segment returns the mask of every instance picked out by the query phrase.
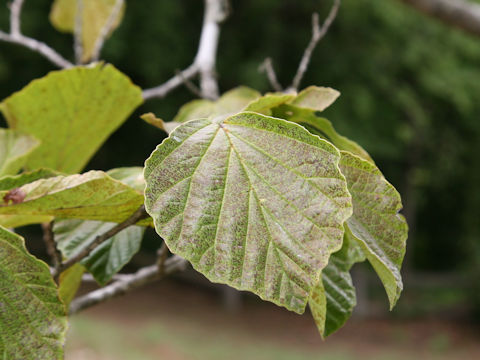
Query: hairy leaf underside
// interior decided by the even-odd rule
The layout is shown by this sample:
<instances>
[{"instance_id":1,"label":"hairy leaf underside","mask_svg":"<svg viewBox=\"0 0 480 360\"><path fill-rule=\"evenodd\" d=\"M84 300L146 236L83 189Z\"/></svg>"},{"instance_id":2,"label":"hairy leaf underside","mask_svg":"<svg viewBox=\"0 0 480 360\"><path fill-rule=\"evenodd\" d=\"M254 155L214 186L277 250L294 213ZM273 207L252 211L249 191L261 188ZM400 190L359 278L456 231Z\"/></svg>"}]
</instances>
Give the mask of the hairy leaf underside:
<instances>
[{"instance_id":1,"label":"hairy leaf underside","mask_svg":"<svg viewBox=\"0 0 480 360\"><path fill-rule=\"evenodd\" d=\"M318 281L320 270L326 266L330 254L341 247L344 221L351 215L351 199L346 187L345 179L338 169L339 153L332 145L314 136L295 124L253 113L246 112L224 119L191 121L179 127L156 150L146 162L145 175L146 184L145 201L146 209L153 218L157 232L164 238L172 252L179 254L191 262L196 269L213 281L228 284L239 289L252 291L261 297L299 313L303 312L313 287Z\"/></svg>"}]
</instances>

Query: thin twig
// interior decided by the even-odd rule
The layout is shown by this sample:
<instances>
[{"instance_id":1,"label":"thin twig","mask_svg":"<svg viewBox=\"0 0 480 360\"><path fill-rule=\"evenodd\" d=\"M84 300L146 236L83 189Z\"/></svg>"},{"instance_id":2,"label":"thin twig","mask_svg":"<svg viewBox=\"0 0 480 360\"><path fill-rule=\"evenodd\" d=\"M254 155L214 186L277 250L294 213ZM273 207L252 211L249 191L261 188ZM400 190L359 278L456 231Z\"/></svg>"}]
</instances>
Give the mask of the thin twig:
<instances>
[{"instance_id":1,"label":"thin twig","mask_svg":"<svg viewBox=\"0 0 480 360\"><path fill-rule=\"evenodd\" d=\"M47 252L51 259L54 267L55 271L57 270L61 263L61 255L55 244L53 230L52 231L53 225L53 221L48 223L43 223L41 224L43 232L43 240L45 244Z\"/></svg>"},{"instance_id":2,"label":"thin twig","mask_svg":"<svg viewBox=\"0 0 480 360\"><path fill-rule=\"evenodd\" d=\"M73 66L73 64L64 58L53 49L44 43L32 38L27 37L23 35L16 35L16 36L0 31L0 40L3 41L20 45L29 49L41 55L60 68L69 68Z\"/></svg>"},{"instance_id":3,"label":"thin twig","mask_svg":"<svg viewBox=\"0 0 480 360\"><path fill-rule=\"evenodd\" d=\"M202 97L213 98L218 97L218 87L215 74L215 61L220 30L220 23L224 21L229 13L229 4L228 0L205 0L204 20L203 24L197 53L193 62L190 66L161 85L143 91L142 95L145 101L154 98L163 98L171 91L184 83L198 74L200 74L200 85Z\"/></svg>"},{"instance_id":4,"label":"thin twig","mask_svg":"<svg viewBox=\"0 0 480 360\"><path fill-rule=\"evenodd\" d=\"M83 59L83 50L84 52L83 45L83 0L77 0L76 5L76 9L74 21L74 51L76 64L81 64Z\"/></svg>"},{"instance_id":5,"label":"thin twig","mask_svg":"<svg viewBox=\"0 0 480 360\"><path fill-rule=\"evenodd\" d=\"M80 261L86 257L96 248L104 242L112 237L124 229L128 227L137 223L138 221L148 217L148 215L145 210L145 207L142 205L139 209L123 222L116 225L105 233L98 236L95 239L91 244L74 256L70 258L66 261L59 265L57 270L54 274L54 278L58 277L60 273L64 271Z\"/></svg>"},{"instance_id":6,"label":"thin twig","mask_svg":"<svg viewBox=\"0 0 480 360\"><path fill-rule=\"evenodd\" d=\"M335 0L330 10L329 14L321 27L320 27L318 14L313 14L312 19L312 37L309 44L305 50L296 73L294 77L291 85L289 90L297 90L306 71L310 62L312 54L320 40L324 37L337 15L340 6L341 0Z\"/></svg>"},{"instance_id":7,"label":"thin twig","mask_svg":"<svg viewBox=\"0 0 480 360\"><path fill-rule=\"evenodd\" d=\"M102 28L100 33L95 43L92 55L92 61L98 61L100 56L101 51L108 36L111 32L116 23L119 16L121 10L124 4L125 0L116 0L111 12L105 24Z\"/></svg>"},{"instance_id":8,"label":"thin twig","mask_svg":"<svg viewBox=\"0 0 480 360\"><path fill-rule=\"evenodd\" d=\"M270 83L270 84L274 90L278 92L282 92L283 91L283 87L282 86L279 82L276 75L275 71L273 67L272 59L269 57L264 60L264 62L260 65L259 70L261 72L265 72Z\"/></svg>"},{"instance_id":9,"label":"thin twig","mask_svg":"<svg viewBox=\"0 0 480 360\"><path fill-rule=\"evenodd\" d=\"M15 44L20 45L40 54L57 66L61 68L68 68L74 66L53 49L44 43L32 38L25 36L21 34L21 13L23 6L24 0L14 0L10 6L10 33L0 31L0 41L3 41Z\"/></svg>"},{"instance_id":10,"label":"thin twig","mask_svg":"<svg viewBox=\"0 0 480 360\"><path fill-rule=\"evenodd\" d=\"M69 311L70 315L74 314L100 303L104 302L115 297L122 295L146 284L154 281L178 271L186 269L188 262L179 256L173 256L165 260L163 274L159 272L159 268L157 264L142 268L135 273L130 275L124 275L122 280L115 281L111 284L97 290L91 292L72 301Z\"/></svg>"},{"instance_id":11,"label":"thin twig","mask_svg":"<svg viewBox=\"0 0 480 360\"><path fill-rule=\"evenodd\" d=\"M176 70L176 75L180 76L186 88L196 96L201 98L202 96L201 90L189 79L183 77L182 73L180 70Z\"/></svg>"},{"instance_id":12,"label":"thin twig","mask_svg":"<svg viewBox=\"0 0 480 360\"><path fill-rule=\"evenodd\" d=\"M144 100L148 100L154 98L161 98L165 97L168 93L179 86L183 84L185 79L190 79L196 75L197 75L199 70L198 66L194 63L184 70L180 72L180 74L176 75L163 84L159 86L149 89L143 90L142 95Z\"/></svg>"},{"instance_id":13,"label":"thin twig","mask_svg":"<svg viewBox=\"0 0 480 360\"><path fill-rule=\"evenodd\" d=\"M24 0L15 0L11 3L10 8L10 31L11 35L16 36L17 36L21 34L21 22L20 18Z\"/></svg>"}]
</instances>

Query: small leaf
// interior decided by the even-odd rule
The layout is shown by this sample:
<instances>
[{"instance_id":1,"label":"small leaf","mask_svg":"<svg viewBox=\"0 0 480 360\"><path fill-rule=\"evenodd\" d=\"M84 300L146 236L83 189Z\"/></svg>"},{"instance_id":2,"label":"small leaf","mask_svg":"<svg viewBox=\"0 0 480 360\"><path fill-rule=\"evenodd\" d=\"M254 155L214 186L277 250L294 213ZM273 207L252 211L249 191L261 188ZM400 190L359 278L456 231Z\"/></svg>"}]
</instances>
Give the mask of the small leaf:
<instances>
[{"instance_id":1,"label":"small leaf","mask_svg":"<svg viewBox=\"0 0 480 360\"><path fill-rule=\"evenodd\" d=\"M123 230L97 247L88 257L80 262L92 274L99 284L104 285L119 271L128 263L135 254L139 251L145 228L138 226L132 226ZM83 220L60 220L55 222L54 229L56 243L63 256L67 259L75 255L87 247L94 241L96 237L110 230L116 224L96 221L84 221Z\"/></svg>"},{"instance_id":2,"label":"small leaf","mask_svg":"<svg viewBox=\"0 0 480 360\"><path fill-rule=\"evenodd\" d=\"M224 93L215 103L215 113L211 116L221 116L232 115L241 111L251 102L262 96L259 92L253 89L244 86L240 86L235 88Z\"/></svg>"},{"instance_id":3,"label":"small leaf","mask_svg":"<svg viewBox=\"0 0 480 360\"><path fill-rule=\"evenodd\" d=\"M402 207L400 196L396 190L384 177L375 165L348 152L341 151L340 169L346 178L349 192L351 193L353 202L353 215L347 221L348 230L363 250L367 258L379 276L386 290L390 303L390 309L394 306L399 297L403 287L400 270L405 253L408 228L406 221L399 213Z\"/></svg>"},{"instance_id":4,"label":"small leaf","mask_svg":"<svg viewBox=\"0 0 480 360\"><path fill-rule=\"evenodd\" d=\"M80 264L77 263L60 274L59 281L59 295L62 301L65 305L67 309L74 298L80 286L82 281L82 277L85 272L85 268Z\"/></svg>"},{"instance_id":5,"label":"small leaf","mask_svg":"<svg viewBox=\"0 0 480 360\"><path fill-rule=\"evenodd\" d=\"M82 40L83 52L82 62L88 62L92 57L96 41L100 35L103 28L107 23L117 0L82 0ZM50 14L50 20L54 27L59 31L73 33L75 26L75 19L77 11L77 0L54 0ZM117 28L121 22L125 11L125 2L123 7L113 25L111 32Z\"/></svg>"},{"instance_id":6,"label":"small leaf","mask_svg":"<svg viewBox=\"0 0 480 360\"><path fill-rule=\"evenodd\" d=\"M342 249L331 256L328 265L322 272L321 279L313 291L309 303L311 311L319 331L322 337L328 336L341 328L351 315L356 303L356 296L355 291L349 271L354 263L364 261L365 257L362 251L356 243L349 240L349 236L346 232L343 244Z\"/></svg>"},{"instance_id":7,"label":"small leaf","mask_svg":"<svg viewBox=\"0 0 480 360\"><path fill-rule=\"evenodd\" d=\"M28 253L25 247L23 238L0 227L0 353L2 359L23 359L27 360L46 359L63 359L63 347L67 325L65 309L58 296L56 287L49 270L48 266Z\"/></svg>"},{"instance_id":8,"label":"small leaf","mask_svg":"<svg viewBox=\"0 0 480 360\"><path fill-rule=\"evenodd\" d=\"M368 153L359 145L355 142L337 133L330 121L325 118L317 117L313 111L290 105L283 105L273 110L273 116L285 119L299 124L303 126L313 134L317 135L335 145L338 149L348 151L370 162L374 163Z\"/></svg>"},{"instance_id":9,"label":"small leaf","mask_svg":"<svg viewBox=\"0 0 480 360\"><path fill-rule=\"evenodd\" d=\"M343 223L351 214L351 201L344 179L338 168L339 153L333 146L297 125L286 121L246 112L232 116L222 121L217 118L191 121L180 126L157 148L146 162L145 175L147 186L145 192L145 207L153 218L157 232L166 242L171 251L189 260L195 268L212 281L228 284L238 289L251 291L265 299L299 313L303 313L312 288L317 284L320 270L326 266L330 254L341 247L343 235Z\"/></svg>"},{"instance_id":10,"label":"small leaf","mask_svg":"<svg viewBox=\"0 0 480 360\"><path fill-rule=\"evenodd\" d=\"M31 152L39 145L39 141L30 136L22 134L16 131L8 129L0 129L0 177L7 175L15 175L25 164Z\"/></svg>"},{"instance_id":11,"label":"small leaf","mask_svg":"<svg viewBox=\"0 0 480 360\"><path fill-rule=\"evenodd\" d=\"M62 218L73 218L89 220L97 220L113 222L121 222L133 214L143 204L143 195L138 191L114 179L101 171L91 171L80 175L60 176L35 181L18 188L26 195L21 203L4 206L0 206L0 215L13 215L32 216L35 220L35 216L52 216ZM138 224L149 225L150 219L143 220ZM4 197L8 192L0 192L0 196Z\"/></svg>"},{"instance_id":12,"label":"small leaf","mask_svg":"<svg viewBox=\"0 0 480 360\"><path fill-rule=\"evenodd\" d=\"M151 125L156 127L162 130L168 134L170 134L180 123L175 122L173 121L169 122L165 122L161 119L156 117L152 112L141 115L141 119L145 121Z\"/></svg>"},{"instance_id":13,"label":"small leaf","mask_svg":"<svg viewBox=\"0 0 480 360\"><path fill-rule=\"evenodd\" d=\"M122 168L117 168L107 171L107 175L116 180L117 180L143 194L145 186L145 181L143 173L143 167L124 167Z\"/></svg>"},{"instance_id":14,"label":"small leaf","mask_svg":"<svg viewBox=\"0 0 480 360\"><path fill-rule=\"evenodd\" d=\"M30 172L26 172L18 175L12 176L5 176L0 179L0 191L10 190L14 188L23 186L24 185L35 181L41 179L53 177L60 175L59 173L48 169L40 169Z\"/></svg>"},{"instance_id":15,"label":"small leaf","mask_svg":"<svg viewBox=\"0 0 480 360\"><path fill-rule=\"evenodd\" d=\"M308 109L316 111L323 111L328 107L338 98L340 94L337 90L330 88L324 87L310 86L303 90L298 94L296 98L291 101L291 104L299 107Z\"/></svg>"},{"instance_id":16,"label":"small leaf","mask_svg":"<svg viewBox=\"0 0 480 360\"><path fill-rule=\"evenodd\" d=\"M177 114L172 121L176 123L181 123L196 119L207 118L215 112L214 106L212 101L203 99L199 100L198 99L189 102L182 106Z\"/></svg>"},{"instance_id":17,"label":"small leaf","mask_svg":"<svg viewBox=\"0 0 480 360\"><path fill-rule=\"evenodd\" d=\"M93 67L80 67L52 72L44 78L33 81L22 90L5 99L0 105L1 110L11 128L31 135L41 141L40 145L31 155L25 164L28 169L48 168L67 173L75 173L81 171L89 160L108 137L114 131L125 121L128 116L142 101L141 90L131 83L130 79L110 65L99 64Z\"/></svg>"},{"instance_id":18,"label":"small leaf","mask_svg":"<svg viewBox=\"0 0 480 360\"><path fill-rule=\"evenodd\" d=\"M214 117L226 117L242 111L249 103L261 97L261 94L255 90L242 86L241 86L224 93L217 101L203 100L195 100L188 103L181 107L173 122L182 123L191 120Z\"/></svg>"},{"instance_id":19,"label":"small leaf","mask_svg":"<svg viewBox=\"0 0 480 360\"><path fill-rule=\"evenodd\" d=\"M245 109L245 111L250 111L260 113L266 115L272 115L271 109L279 106L295 98L295 95L291 94L275 93L267 93L267 94L251 102Z\"/></svg>"}]
</instances>

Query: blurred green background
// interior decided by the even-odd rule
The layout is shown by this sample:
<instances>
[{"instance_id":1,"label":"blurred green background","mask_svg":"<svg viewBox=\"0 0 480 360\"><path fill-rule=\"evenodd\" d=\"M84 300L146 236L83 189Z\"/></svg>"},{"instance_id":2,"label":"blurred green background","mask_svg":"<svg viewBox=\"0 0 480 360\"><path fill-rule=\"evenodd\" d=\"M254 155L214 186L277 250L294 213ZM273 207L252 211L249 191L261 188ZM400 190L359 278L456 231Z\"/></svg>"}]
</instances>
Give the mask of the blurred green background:
<instances>
[{"instance_id":1,"label":"blurred green background","mask_svg":"<svg viewBox=\"0 0 480 360\"><path fill-rule=\"evenodd\" d=\"M386 299L379 284L366 267L355 269L354 278L359 284L359 306L357 321L381 317L409 321L434 318L453 322L462 328L480 319L480 163L480 39L465 34L425 16L395 0L343 0L337 19L315 52L302 86L314 85L329 86L341 90L342 96L325 114L341 133L358 142L368 150L386 176L402 194L405 214L411 227L404 269L405 292L393 314L386 313ZM290 83L303 51L311 36L310 18L313 12L319 12L322 19L329 12L330 2L315 0L232 0L233 12L222 28L217 67L221 91L243 84L264 92L271 90L266 77L257 70L265 57L272 57L280 82L285 86ZM127 1L127 12L122 24L105 46L102 57L130 76L137 85L146 88L160 84L191 63L195 54L202 20L203 2L199 0ZM113 167L141 165L164 135L139 119L140 114L151 111L166 120L171 119L182 104L194 97L187 89L179 88L164 99L148 101L136 111L121 129L110 138L88 167L106 170ZM54 69L45 59L18 46L0 43L0 99L5 97ZM56 32L47 20L51 0L26 1L22 21L23 33L47 42L67 57L72 58L72 36ZM89 318L74 324L74 331L87 334L98 325ZM451 345L449 331L432 340L440 350ZM7 1L0 2L0 28L8 29ZM310 359L309 355L283 357L266 352L265 359ZM185 359L215 359L207 350L206 355L183 354ZM332 358L350 358L348 353L332 351ZM111 334L107 321L99 331ZM184 347L197 346L189 343L187 334ZM144 359L139 354L124 358ZM144 250L155 247L147 241ZM243 358L258 358L246 352Z\"/></svg>"}]
</instances>

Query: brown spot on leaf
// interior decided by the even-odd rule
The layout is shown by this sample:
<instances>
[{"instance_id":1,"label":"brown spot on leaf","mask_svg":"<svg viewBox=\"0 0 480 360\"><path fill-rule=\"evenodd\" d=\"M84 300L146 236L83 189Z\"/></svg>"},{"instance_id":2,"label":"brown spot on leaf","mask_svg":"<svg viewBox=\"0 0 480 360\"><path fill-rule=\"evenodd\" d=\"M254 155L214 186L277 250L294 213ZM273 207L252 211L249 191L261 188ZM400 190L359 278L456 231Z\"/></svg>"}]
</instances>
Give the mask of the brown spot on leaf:
<instances>
[{"instance_id":1,"label":"brown spot on leaf","mask_svg":"<svg viewBox=\"0 0 480 360\"><path fill-rule=\"evenodd\" d=\"M5 205L8 205L11 201L12 203L13 204L18 204L23 202L25 198L26 195L24 191L20 188L17 188L10 190L3 198Z\"/></svg>"}]
</instances>

